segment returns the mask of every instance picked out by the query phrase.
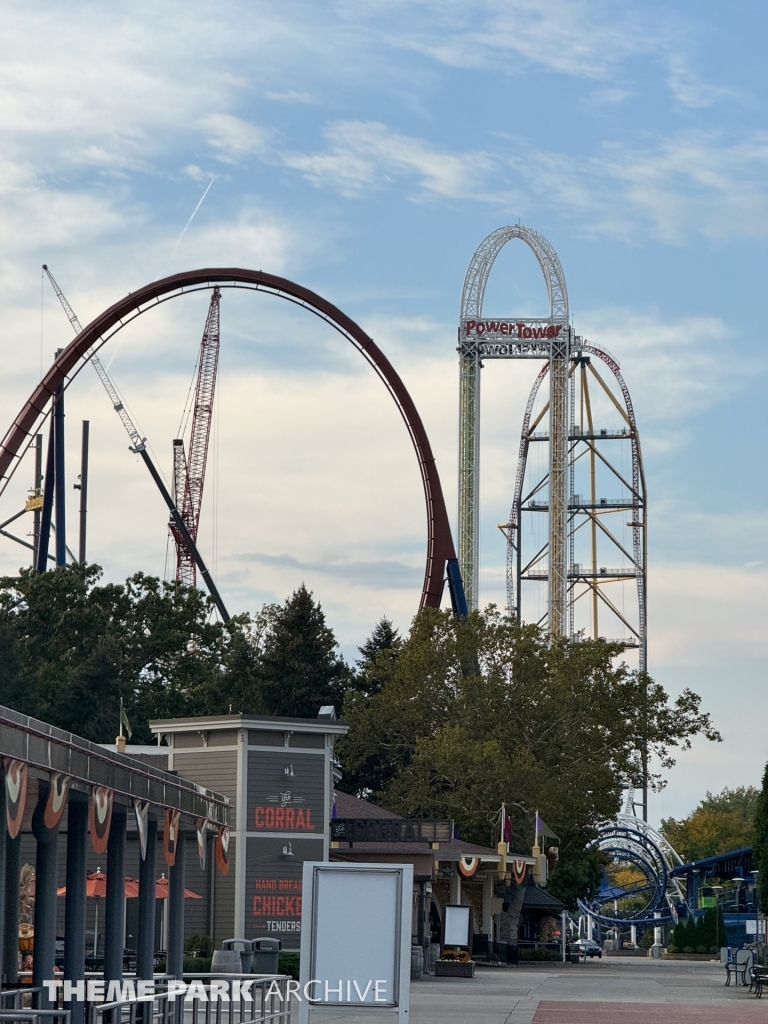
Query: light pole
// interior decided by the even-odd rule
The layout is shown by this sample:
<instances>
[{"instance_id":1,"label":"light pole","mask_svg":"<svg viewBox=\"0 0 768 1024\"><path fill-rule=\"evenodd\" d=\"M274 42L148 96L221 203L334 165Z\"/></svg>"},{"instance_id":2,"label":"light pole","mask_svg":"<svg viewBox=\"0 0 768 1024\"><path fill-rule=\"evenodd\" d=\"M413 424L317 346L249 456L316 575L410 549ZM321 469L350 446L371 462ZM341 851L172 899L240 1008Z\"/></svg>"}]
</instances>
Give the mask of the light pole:
<instances>
[{"instance_id":1,"label":"light pole","mask_svg":"<svg viewBox=\"0 0 768 1024\"><path fill-rule=\"evenodd\" d=\"M741 911L740 906L740 888L744 881L742 877L732 878L732 882L736 885L736 899L737 921L737 927L740 927L740 915Z\"/></svg>"},{"instance_id":2,"label":"light pole","mask_svg":"<svg viewBox=\"0 0 768 1024\"><path fill-rule=\"evenodd\" d=\"M716 918L716 945L718 956L720 955L719 936L719 918L720 914L719 897L724 887L720 885L714 885L711 887L715 892L715 896L716 902L715 906Z\"/></svg>"},{"instance_id":3,"label":"light pole","mask_svg":"<svg viewBox=\"0 0 768 1024\"><path fill-rule=\"evenodd\" d=\"M757 868L749 872L753 876L754 886L755 914L756 920L756 944L757 962L760 963L760 918L759 895L759 876L760 872Z\"/></svg>"}]
</instances>

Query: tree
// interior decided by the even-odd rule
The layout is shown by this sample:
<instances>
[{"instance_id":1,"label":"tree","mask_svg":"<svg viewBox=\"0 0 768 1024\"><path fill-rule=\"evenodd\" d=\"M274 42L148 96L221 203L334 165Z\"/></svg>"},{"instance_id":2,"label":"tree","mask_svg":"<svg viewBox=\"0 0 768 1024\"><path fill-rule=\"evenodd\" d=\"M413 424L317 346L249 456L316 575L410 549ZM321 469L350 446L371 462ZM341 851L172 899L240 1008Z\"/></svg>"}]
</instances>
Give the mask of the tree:
<instances>
[{"instance_id":1,"label":"tree","mask_svg":"<svg viewBox=\"0 0 768 1024\"><path fill-rule=\"evenodd\" d=\"M133 742L151 742L150 719L234 712L315 716L321 704L342 702L344 688L349 682L349 670L336 651L336 642L312 596L302 587L282 606L267 606L253 619L247 614L234 617L226 625L211 621L212 602L201 590L137 573L121 585L101 583L101 568L72 564L42 574L26 569L17 577L0 580L0 703L98 742L113 741L118 728L118 710L121 697L133 729Z\"/></svg>"},{"instance_id":2,"label":"tree","mask_svg":"<svg viewBox=\"0 0 768 1024\"><path fill-rule=\"evenodd\" d=\"M720 739L696 695L687 690L672 704L660 685L616 662L622 647L597 639L574 644L550 638L535 626L521 624L492 607L461 620L449 612L426 610L416 617L409 637L380 693L362 700L360 694L348 694L343 716L351 722L350 733L338 747L345 770L353 773L367 763L377 766L371 777L371 798L404 815L454 818L464 838L486 845L496 844L492 821L503 800L513 821L513 849L530 850L536 808L561 838L560 884L567 899L586 894L596 884L597 866L594 860L579 861L596 834L596 825L619 810L623 778L641 783L643 749L646 745L663 769L672 766L674 750L687 748L695 734ZM650 782L659 787L663 782L657 774Z\"/></svg>"},{"instance_id":3,"label":"tree","mask_svg":"<svg viewBox=\"0 0 768 1024\"><path fill-rule=\"evenodd\" d=\"M229 640L241 625L235 620L229 627L207 622L211 603L200 591L136 573L124 585L100 584L100 567L72 565L41 574L25 568L18 577L0 580L0 703L96 741L111 741L117 732L119 700L122 696L137 740L149 741L148 719L198 713L208 708L226 664Z\"/></svg>"},{"instance_id":4,"label":"tree","mask_svg":"<svg viewBox=\"0 0 768 1024\"><path fill-rule=\"evenodd\" d=\"M383 685L391 676L398 657L404 647L404 641L399 632L387 617L383 616L368 639L358 649L361 655L357 665L356 688L369 697L381 692Z\"/></svg>"},{"instance_id":5,"label":"tree","mask_svg":"<svg viewBox=\"0 0 768 1024\"><path fill-rule=\"evenodd\" d=\"M753 864L760 873L757 877L758 881L759 901L762 911L768 914L768 765L766 765L762 782L762 787L757 797L753 833Z\"/></svg>"},{"instance_id":6,"label":"tree","mask_svg":"<svg viewBox=\"0 0 768 1024\"><path fill-rule=\"evenodd\" d=\"M662 820L661 831L684 861L693 861L752 844L754 821L759 793L755 787L724 788L721 793L714 795L708 792L694 811L685 818L679 820L672 818Z\"/></svg>"},{"instance_id":7,"label":"tree","mask_svg":"<svg viewBox=\"0 0 768 1024\"><path fill-rule=\"evenodd\" d=\"M316 717L321 705L342 706L345 691L351 686L351 672L338 651L338 644L332 631L326 624L323 611L303 583L282 607L275 605L267 606L262 613L261 646L258 670L262 703L265 713L293 717Z\"/></svg>"}]
</instances>

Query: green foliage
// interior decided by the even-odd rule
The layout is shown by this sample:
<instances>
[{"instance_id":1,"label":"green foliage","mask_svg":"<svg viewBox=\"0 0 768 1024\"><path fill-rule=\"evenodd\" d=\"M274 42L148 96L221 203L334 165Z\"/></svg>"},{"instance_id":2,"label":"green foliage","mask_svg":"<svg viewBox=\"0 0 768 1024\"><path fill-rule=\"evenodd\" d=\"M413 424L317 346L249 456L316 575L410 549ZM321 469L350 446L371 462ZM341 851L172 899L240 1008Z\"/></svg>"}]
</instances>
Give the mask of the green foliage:
<instances>
[{"instance_id":1,"label":"green foliage","mask_svg":"<svg viewBox=\"0 0 768 1024\"><path fill-rule=\"evenodd\" d=\"M547 888L549 892L564 903L569 910L576 912L578 899L589 899L596 895L600 887L602 876L609 858L593 848L584 850L570 849L567 857L559 860L550 877Z\"/></svg>"},{"instance_id":2,"label":"green foliage","mask_svg":"<svg viewBox=\"0 0 768 1024\"><path fill-rule=\"evenodd\" d=\"M319 604L315 603L310 593L303 584L282 606L267 606L263 614L264 628L258 669L260 689L265 713L293 717L315 717L321 705L341 705L345 691L351 684L351 671L338 653L338 645Z\"/></svg>"},{"instance_id":3,"label":"green foliage","mask_svg":"<svg viewBox=\"0 0 768 1024\"><path fill-rule=\"evenodd\" d=\"M278 973L285 975L289 975L295 980L299 981L300 959L300 954L297 952L286 951L279 954Z\"/></svg>"},{"instance_id":4,"label":"green foliage","mask_svg":"<svg viewBox=\"0 0 768 1024\"><path fill-rule=\"evenodd\" d=\"M654 932L652 928L645 928L639 937L638 942L638 946L643 949L650 949L654 944Z\"/></svg>"},{"instance_id":5,"label":"green foliage","mask_svg":"<svg viewBox=\"0 0 768 1024\"><path fill-rule=\"evenodd\" d=\"M212 959L214 943L209 935L196 935L187 939L184 946L185 953L198 956L204 959Z\"/></svg>"},{"instance_id":6,"label":"green foliage","mask_svg":"<svg viewBox=\"0 0 768 1024\"><path fill-rule=\"evenodd\" d=\"M518 951L518 957L520 961L535 962L553 962L560 961L562 957L558 950L547 948L533 948L521 947Z\"/></svg>"},{"instance_id":7,"label":"green foliage","mask_svg":"<svg viewBox=\"0 0 768 1024\"><path fill-rule=\"evenodd\" d=\"M661 831L684 861L690 862L752 844L755 812L758 804L758 789L751 787L737 787L732 790L727 787L720 793L714 795L708 792L695 810L684 819L662 819Z\"/></svg>"},{"instance_id":8,"label":"green foliage","mask_svg":"<svg viewBox=\"0 0 768 1024\"><path fill-rule=\"evenodd\" d=\"M761 791L758 796L754 820L753 845L753 862L755 869L760 870L759 881L759 898L760 908L764 913L768 913L768 764L764 772Z\"/></svg>"},{"instance_id":9,"label":"green foliage","mask_svg":"<svg viewBox=\"0 0 768 1024\"><path fill-rule=\"evenodd\" d=\"M348 692L342 716L351 723L350 733L337 747L346 774L359 782L363 776L371 799L405 815L453 818L465 839L485 845L496 844L494 819L503 800L513 821L513 849L530 850L535 809L562 839L558 889L569 903L596 883L595 860L581 860L599 822L619 810L621 778L641 779L643 741L663 768L673 764L673 748L686 748L697 733L719 740L696 695L687 691L671 705L662 687L616 663L621 647L599 639L574 644L551 639L535 626L521 624L492 607L461 620L449 612L426 610L419 614L379 693Z\"/></svg>"},{"instance_id":10,"label":"green foliage","mask_svg":"<svg viewBox=\"0 0 768 1024\"><path fill-rule=\"evenodd\" d=\"M19 577L0 579L0 703L97 742L111 742L117 733L119 700L123 697L135 742L150 742L149 719L234 712L315 716L321 704L342 704L344 688L350 684L350 671L336 652L337 645L320 608L303 586L282 606L268 606L255 618L241 614L226 624L210 621L211 601L200 590L137 573L121 585L100 583L100 567L71 565L40 574L25 568Z\"/></svg>"},{"instance_id":11,"label":"green foliage","mask_svg":"<svg viewBox=\"0 0 768 1024\"><path fill-rule=\"evenodd\" d=\"M715 952L719 944L724 944L726 936L724 921L721 908L708 908L697 920L692 915L684 922L678 923L673 930L668 946L669 952L690 953L698 952L703 953Z\"/></svg>"}]
</instances>

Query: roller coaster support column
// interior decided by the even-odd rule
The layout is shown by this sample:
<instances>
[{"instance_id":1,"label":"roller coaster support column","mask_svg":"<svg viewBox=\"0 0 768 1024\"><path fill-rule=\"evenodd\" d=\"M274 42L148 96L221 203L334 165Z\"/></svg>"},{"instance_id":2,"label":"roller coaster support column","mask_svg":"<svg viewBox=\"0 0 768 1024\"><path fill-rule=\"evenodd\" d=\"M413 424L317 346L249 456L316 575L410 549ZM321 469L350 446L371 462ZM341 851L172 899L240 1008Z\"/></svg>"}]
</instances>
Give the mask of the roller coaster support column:
<instances>
[{"instance_id":1,"label":"roller coaster support column","mask_svg":"<svg viewBox=\"0 0 768 1024\"><path fill-rule=\"evenodd\" d=\"M550 369L550 483L549 594L548 625L550 633L555 636L565 636L567 629L567 549L568 481L568 400L569 340L570 330L565 330L563 339L552 339Z\"/></svg>"},{"instance_id":2,"label":"roller coaster support column","mask_svg":"<svg viewBox=\"0 0 768 1024\"><path fill-rule=\"evenodd\" d=\"M36 568L38 572L46 571L48 559L54 492L54 467L55 463L54 442L54 425L51 421L49 428L42 512L39 539L37 547L37 553Z\"/></svg>"},{"instance_id":3,"label":"roller coaster support column","mask_svg":"<svg viewBox=\"0 0 768 1024\"><path fill-rule=\"evenodd\" d=\"M476 609L478 597L479 543L478 513L479 507L480 375L481 365L476 349L468 347L461 352L460 365L459 511L458 542L458 557L465 590L465 601L468 609Z\"/></svg>"},{"instance_id":4,"label":"roller coaster support column","mask_svg":"<svg viewBox=\"0 0 768 1024\"><path fill-rule=\"evenodd\" d=\"M89 443L89 420L83 420L82 426L81 469L79 484L75 484L75 488L80 490L79 527L79 545L78 560L81 564L85 564L86 558L87 499Z\"/></svg>"},{"instance_id":5,"label":"roller coaster support column","mask_svg":"<svg viewBox=\"0 0 768 1024\"><path fill-rule=\"evenodd\" d=\"M35 457L34 496L37 500L41 495L43 481L42 472L42 434L37 434L35 440ZM35 507L33 514L33 568L36 568L40 543L41 511L40 507Z\"/></svg>"},{"instance_id":6,"label":"roller coaster support column","mask_svg":"<svg viewBox=\"0 0 768 1024\"><path fill-rule=\"evenodd\" d=\"M55 514L56 520L55 543L56 565L61 566L66 564L66 524L65 520L66 510L65 474L64 415L64 389L62 384L57 388L54 399L53 414L55 465ZM57 359L62 350L58 350L56 356Z\"/></svg>"}]
</instances>

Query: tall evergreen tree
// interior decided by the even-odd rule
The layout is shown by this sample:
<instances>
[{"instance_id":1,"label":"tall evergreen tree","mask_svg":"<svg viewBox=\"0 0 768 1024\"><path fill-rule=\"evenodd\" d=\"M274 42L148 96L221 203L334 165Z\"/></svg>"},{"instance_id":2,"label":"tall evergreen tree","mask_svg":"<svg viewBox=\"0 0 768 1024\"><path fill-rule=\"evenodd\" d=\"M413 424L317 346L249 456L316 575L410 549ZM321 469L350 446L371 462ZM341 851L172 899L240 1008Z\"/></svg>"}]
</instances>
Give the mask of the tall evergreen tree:
<instances>
[{"instance_id":1,"label":"tall evergreen tree","mask_svg":"<svg viewBox=\"0 0 768 1024\"><path fill-rule=\"evenodd\" d=\"M341 707L345 691L351 685L351 672L338 651L338 645L332 630L327 626L322 609L303 583L282 607L275 605L265 610L266 627L264 631L259 669L262 702L265 713L293 717L315 717L323 704Z\"/></svg>"},{"instance_id":2,"label":"tall evergreen tree","mask_svg":"<svg viewBox=\"0 0 768 1024\"><path fill-rule=\"evenodd\" d=\"M357 689L369 697L381 692L382 687L391 676L395 664L405 642L389 618L383 615L368 639L358 649L361 655L357 670Z\"/></svg>"}]
</instances>

